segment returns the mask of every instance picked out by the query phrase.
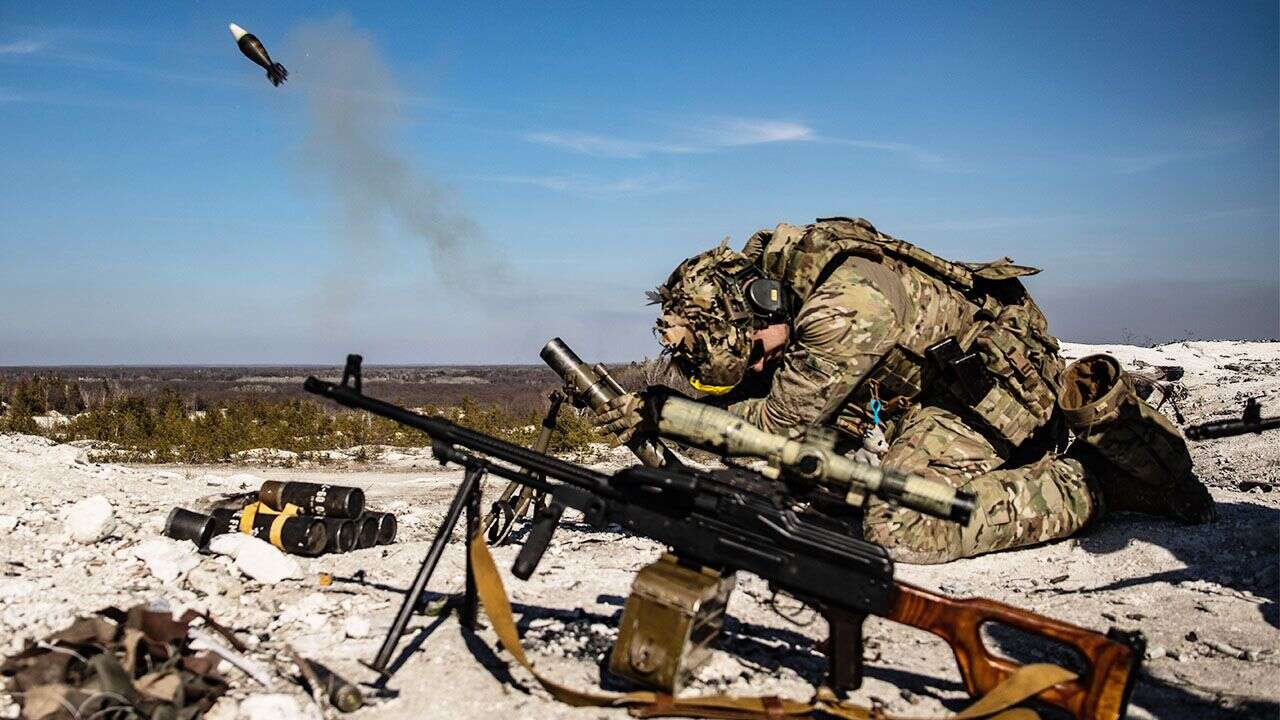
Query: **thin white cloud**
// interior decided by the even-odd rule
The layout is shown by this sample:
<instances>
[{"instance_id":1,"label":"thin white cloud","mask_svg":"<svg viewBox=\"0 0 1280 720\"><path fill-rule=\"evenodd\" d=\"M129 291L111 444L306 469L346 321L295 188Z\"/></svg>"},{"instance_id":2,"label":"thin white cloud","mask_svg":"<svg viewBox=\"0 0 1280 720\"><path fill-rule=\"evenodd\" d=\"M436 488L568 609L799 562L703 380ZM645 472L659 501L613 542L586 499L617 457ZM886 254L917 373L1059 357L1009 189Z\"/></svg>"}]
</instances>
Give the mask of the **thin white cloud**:
<instances>
[{"instance_id":1,"label":"thin white cloud","mask_svg":"<svg viewBox=\"0 0 1280 720\"><path fill-rule=\"evenodd\" d=\"M1136 174L1146 172L1163 166L1205 157L1207 153L1199 152L1168 152L1166 153L1154 153L1142 155L1114 156L1109 159L1116 171L1125 174Z\"/></svg>"},{"instance_id":2,"label":"thin white cloud","mask_svg":"<svg viewBox=\"0 0 1280 720\"><path fill-rule=\"evenodd\" d=\"M946 158L911 144L896 142L887 142L824 137L814 139L825 142L844 145L857 148L902 154L923 165L940 166L948 162Z\"/></svg>"},{"instance_id":3,"label":"thin white cloud","mask_svg":"<svg viewBox=\"0 0 1280 720\"><path fill-rule=\"evenodd\" d=\"M920 164L938 168L951 165L946 158L915 145L897 142L853 139L821 136L809 125L789 120L746 118L714 118L696 122L681 123L681 137L668 140L636 140L589 133L537 132L525 134L525 140L592 157L623 159L636 159L655 155L707 153L725 149L776 143L823 143L900 154Z\"/></svg>"},{"instance_id":4,"label":"thin white cloud","mask_svg":"<svg viewBox=\"0 0 1280 720\"><path fill-rule=\"evenodd\" d=\"M598 157L630 159L657 154L682 154L702 151L701 148L684 144L636 141L593 134L580 133L536 132L527 134L525 138L532 142L556 147L580 154Z\"/></svg>"},{"instance_id":5,"label":"thin white cloud","mask_svg":"<svg viewBox=\"0 0 1280 720\"><path fill-rule=\"evenodd\" d=\"M717 120L709 123L699 130L711 145L727 147L784 142L815 140L815 136L812 128L796 122L761 119L748 119L737 118Z\"/></svg>"},{"instance_id":6,"label":"thin white cloud","mask_svg":"<svg viewBox=\"0 0 1280 720\"><path fill-rule=\"evenodd\" d=\"M1208 161L1242 149L1266 136L1267 130L1244 120L1227 117L1208 119L1195 124L1166 130L1159 133L1160 147L1149 150L1134 152L1120 152L1106 155L1094 161L1121 174L1140 174L1172 165Z\"/></svg>"},{"instance_id":7,"label":"thin white cloud","mask_svg":"<svg viewBox=\"0 0 1280 720\"><path fill-rule=\"evenodd\" d=\"M608 180L590 176L573 174L559 175L521 176L494 176L487 179L497 182L534 186L557 192L596 199L603 199L653 195L683 189L688 186L682 180L650 175L635 176Z\"/></svg>"},{"instance_id":8,"label":"thin white cloud","mask_svg":"<svg viewBox=\"0 0 1280 720\"><path fill-rule=\"evenodd\" d=\"M38 52L45 47L46 43L40 41L28 40L19 40L6 43L0 44L0 55L25 55Z\"/></svg>"},{"instance_id":9,"label":"thin white cloud","mask_svg":"<svg viewBox=\"0 0 1280 720\"><path fill-rule=\"evenodd\" d=\"M801 124L787 121L729 118L684 125L685 138L670 140L637 140L587 133L557 132L535 132L524 135L526 140L594 157L632 159L655 155L705 153L721 148L813 139L813 129Z\"/></svg>"}]
</instances>

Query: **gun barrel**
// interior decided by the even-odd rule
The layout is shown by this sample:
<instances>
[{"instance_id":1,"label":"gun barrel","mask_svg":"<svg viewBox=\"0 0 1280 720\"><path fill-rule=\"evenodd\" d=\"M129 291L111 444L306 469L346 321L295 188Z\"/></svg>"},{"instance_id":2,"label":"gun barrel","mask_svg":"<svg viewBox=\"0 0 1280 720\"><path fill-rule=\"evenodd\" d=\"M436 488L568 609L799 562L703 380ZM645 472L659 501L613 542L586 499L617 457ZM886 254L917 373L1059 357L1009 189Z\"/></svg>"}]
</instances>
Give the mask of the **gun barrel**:
<instances>
[{"instance_id":1,"label":"gun barrel","mask_svg":"<svg viewBox=\"0 0 1280 720\"><path fill-rule=\"evenodd\" d=\"M1280 428L1280 416L1261 419L1256 422L1249 422L1239 419L1212 421L1188 427L1185 431L1186 437L1192 440L1201 440L1228 437L1252 433L1258 433L1268 430Z\"/></svg>"},{"instance_id":2,"label":"gun barrel","mask_svg":"<svg viewBox=\"0 0 1280 720\"><path fill-rule=\"evenodd\" d=\"M805 443L765 431L722 409L678 397L671 396L662 403L658 419L660 432L677 437L708 450L731 456L746 456L766 459L793 474L810 480L848 488L851 502L865 491L921 512L967 524L975 506L973 497L942 482L857 462L820 445Z\"/></svg>"},{"instance_id":3,"label":"gun barrel","mask_svg":"<svg viewBox=\"0 0 1280 720\"><path fill-rule=\"evenodd\" d=\"M485 468L492 474L546 491L552 488L536 478L543 477L559 480L606 497L616 497L617 493L611 489L609 476L458 425L442 418L426 416L378 399L367 396L349 386L337 384L308 376L303 388L310 393L320 395L346 407L363 410L425 433L442 447L456 446L523 467L527 471L520 471L496 463Z\"/></svg>"}]
</instances>

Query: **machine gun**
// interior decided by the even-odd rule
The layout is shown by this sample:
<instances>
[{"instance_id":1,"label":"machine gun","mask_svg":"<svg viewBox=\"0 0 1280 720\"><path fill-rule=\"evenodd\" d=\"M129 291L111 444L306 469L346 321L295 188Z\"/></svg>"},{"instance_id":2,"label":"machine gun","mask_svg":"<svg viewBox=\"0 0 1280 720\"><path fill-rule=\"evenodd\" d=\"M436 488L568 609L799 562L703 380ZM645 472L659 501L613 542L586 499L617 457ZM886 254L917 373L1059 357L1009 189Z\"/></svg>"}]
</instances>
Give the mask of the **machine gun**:
<instances>
[{"instance_id":1,"label":"machine gun","mask_svg":"<svg viewBox=\"0 0 1280 720\"><path fill-rule=\"evenodd\" d=\"M372 667L384 672L464 507L468 514L468 538L478 529L479 481L487 472L547 494L551 501L540 511L511 569L516 578L527 579L535 571L567 507L580 511L587 522L601 528L612 524L670 547L678 556L708 566L753 573L826 615L830 628L828 685L837 691L858 688L862 677L862 622L869 613L938 634L951 645L968 692L983 695L1015 673L1019 664L989 651L981 637L981 625L998 623L1072 647L1089 666L1082 674L1039 691L1034 697L1072 712L1078 718L1122 718L1145 644L1140 633L1112 630L1106 635L984 599L951 599L894 580L893 564L884 548L833 529L819 517L810 517L783 484L742 468L715 471L634 467L608 475L362 394L359 355L349 355L341 384L308 377L303 388L351 408L363 410L426 433L431 438L433 457L465 467L465 476ZM474 628L475 579L470 561L462 624ZM945 507L942 516L968 521L964 507Z\"/></svg>"},{"instance_id":2,"label":"machine gun","mask_svg":"<svg viewBox=\"0 0 1280 720\"><path fill-rule=\"evenodd\" d=\"M1241 418L1237 420L1220 420L1207 422L1186 428L1185 433L1190 440L1201 440L1228 437L1251 433L1260 433L1266 430L1280 428L1280 416L1261 417L1261 405L1258 397L1249 397L1246 402Z\"/></svg>"}]
</instances>

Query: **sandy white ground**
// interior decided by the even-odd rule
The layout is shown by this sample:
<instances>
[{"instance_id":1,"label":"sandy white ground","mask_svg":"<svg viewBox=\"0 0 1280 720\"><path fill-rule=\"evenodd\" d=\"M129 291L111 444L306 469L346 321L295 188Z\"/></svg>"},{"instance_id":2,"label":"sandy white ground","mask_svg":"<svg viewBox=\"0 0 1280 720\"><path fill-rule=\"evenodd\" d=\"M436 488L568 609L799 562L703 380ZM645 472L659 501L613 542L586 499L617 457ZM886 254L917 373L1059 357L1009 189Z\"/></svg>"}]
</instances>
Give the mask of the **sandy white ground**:
<instances>
[{"instance_id":1,"label":"sandy white ground","mask_svg":"<svg viewBox=\"0 0 1280 720\"><path fill-rule=\"evenodd\" d=\"M84 449L20 435L0 435L0 654L65 625L77 613L153 600L202 607L256 645L253 656L270 668L286 642L360 681L373 679L355 660L371 659L423 554L459 479L458 471L438 468L423 452L389 453L373 467L316 470L255 467L125 466L88 463ZM1190 528L1138 516L1115 516L1078 539L938 566L899 566L902 579L959 596L987 596L1103 631L1110 625L1146 632L1151 649L1130 710L1133 717L1276 717L1280 688L1280 632L1277 611L1280 515L1280 433L1204 442L1193 446L1197 469L1218 502L1218 523ZM171 506L193 507L212 494L255 488L265 478L323 480L363 486L373 506L400 514L401 539L392 546L302 561L307 577L267 587L244 578L223 558L202 556L196 569L165 585L133 553L140 543L155 538ZM526 583L507 577L526 642L542 669L579 687L597 687L633 572L661 551L648 540L570 526L562 529L536 577ZM496 647L491 631L469 636L448 615L415 617L390 684L399 696L358 713L358 718L480 717L563 718L624 717L621 711L575 709L553 702ZM812 642L825 632L821 620L800 628L772 613L763 581L740 578L722 648L700 673L692 692L774 693L803 698L825 667ZM1182 365L1187 396L1178 403L1188 423L1237 414L1246 396L1263 395L1265 413L1280 414L1280 343L1188 342L1153 348L1068 345L1071 358L1104 349L1138 371L1153 365ZM965 702L946 646L919 632L874 619L867 624L868 681L856 697L901 712L939 716ZM68 539L60 516L72 502L97 494L107 496L119 522L111 537L83 546ZM449 549L431 590L450 593L462 585L461 543ZM216 708L221 717L236 717L237 701L263 690L235 671L233 698ZM318 584L320 571L346 578L363 569L369 584ZM510 545L494 553L505 573L516 551ZM17 705L0 693L0 717L16 717ZM626 456L618 451L596 459L608 468L622 463ZM296 692L277 678L275 692Z\"/></svg>"}]
</instances>

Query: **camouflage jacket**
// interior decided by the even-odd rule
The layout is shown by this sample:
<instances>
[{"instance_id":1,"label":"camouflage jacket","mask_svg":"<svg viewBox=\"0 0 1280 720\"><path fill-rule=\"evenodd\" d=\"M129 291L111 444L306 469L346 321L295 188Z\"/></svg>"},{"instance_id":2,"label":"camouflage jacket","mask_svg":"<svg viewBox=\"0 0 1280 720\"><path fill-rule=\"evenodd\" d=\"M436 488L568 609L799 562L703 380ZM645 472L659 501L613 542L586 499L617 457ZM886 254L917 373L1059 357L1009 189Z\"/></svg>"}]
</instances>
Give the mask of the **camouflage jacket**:
<instances>
[{"instance_id":1,"label":"camouflage jacket","mask_svg":"<svg viewBox=\"0 0 1280 720\"><path fill-rule=\"evenodd\" d=\"M881 401L880 420L888 423L928 387L944 380L927 368L924 350L945 338L957 338L965 348L980 351L987 366L1005 387L983 399L987 411L1015 444L1049 418L1061 363L1041 312L1024 292L1003 292L999 301L990 292L992 287L1021 291L1017 277L1035 272L1004 260L985 264L954 264L880 232L863 219L831 218L803 228L785 224L754 234L743 251L769 276L782 281L791 320L789 341L766 396L733 402L730 411L774 433L813 424L831 424L855 436L865 431L874 417L871 401Z\"/></svg>"}]
</instances>

